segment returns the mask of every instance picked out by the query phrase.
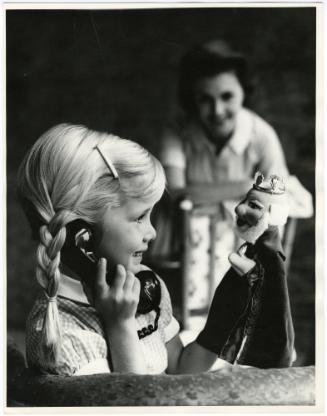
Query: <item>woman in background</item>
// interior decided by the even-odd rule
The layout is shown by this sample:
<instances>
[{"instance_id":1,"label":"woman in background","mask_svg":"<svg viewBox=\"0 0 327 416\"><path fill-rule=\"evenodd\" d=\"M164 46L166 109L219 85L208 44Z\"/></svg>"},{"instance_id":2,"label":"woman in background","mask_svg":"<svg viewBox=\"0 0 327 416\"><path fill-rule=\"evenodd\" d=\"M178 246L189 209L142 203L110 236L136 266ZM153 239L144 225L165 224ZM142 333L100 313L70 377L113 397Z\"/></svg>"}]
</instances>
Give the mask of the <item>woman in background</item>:
<instances>
[{"instance_id":1,"label":"woman in background","mask_svg":"<svg viewBox=\"0 0 327 416\"><path fill-rule=\"evenodd\" d=\"M232 50L224 41L214 40L205 43L192 49L182 58L180 67L179 100L184 113L168 126L162 135L160 159L165 169L169 189L172 195L183 195L192 201L195 215L191 218L191 254L189 298L188 303L190 309L201 309L208 306L209 238L209 219L203 207L211 205L216 207L216 218L215 285L217 285L229 267L228 256L239 242L236 240L233 229L233 211L237 200L244 195L252 182L255 172L259 171L265 176L276 173L285 179L290 198L291 216L312 216L311 195L306 191L295 177L290 177L281 145L273 127L252 111L243 106L249 90L247 59L241 54ZM163 240L167 237L158 230L158 237L153 252L163 245Z\"/></svg>"}]
</instances>

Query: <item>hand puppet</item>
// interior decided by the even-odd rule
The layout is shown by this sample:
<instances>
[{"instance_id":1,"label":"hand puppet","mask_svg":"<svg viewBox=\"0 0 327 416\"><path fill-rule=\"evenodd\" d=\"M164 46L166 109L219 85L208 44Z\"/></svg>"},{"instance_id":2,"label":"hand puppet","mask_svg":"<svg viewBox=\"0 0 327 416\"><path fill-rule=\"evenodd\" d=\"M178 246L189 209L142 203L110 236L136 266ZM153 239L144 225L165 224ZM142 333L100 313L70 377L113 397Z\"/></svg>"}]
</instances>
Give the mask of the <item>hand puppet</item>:
<instances>
[{"instance_id":1,"label":"hand puppet","mask_svg":"<svg viewBox=\"0 0 327 416\"><path fill-rule=\"evenodd\" d=\"M263 368L289 367L292 363L294 344L294 334L285 267L285 257L278 228L286 223L288 214L288 204L283 181L278 176L272 175L266 181L261 173L257 173L255 177L255 183L246 196L235 208L236 220L235 228L237 234L246 241L237 252L230 255L229 260L232 266L226 274L217 288L211 306L206 324L196 341L205 348L215 353L221 358L231 363L235 363Z\"/></svg>"}]
</instances>

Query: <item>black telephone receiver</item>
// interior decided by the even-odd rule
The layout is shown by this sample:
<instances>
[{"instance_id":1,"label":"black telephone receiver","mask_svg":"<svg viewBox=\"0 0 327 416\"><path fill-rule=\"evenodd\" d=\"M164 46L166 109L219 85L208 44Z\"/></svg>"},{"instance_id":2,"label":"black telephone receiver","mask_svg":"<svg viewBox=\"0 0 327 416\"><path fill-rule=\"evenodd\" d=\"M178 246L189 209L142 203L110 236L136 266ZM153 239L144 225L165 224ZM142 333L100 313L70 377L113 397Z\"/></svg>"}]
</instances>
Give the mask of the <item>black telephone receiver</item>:
<instances>
[{"instance_id":1,"label":"black telephone receiver","mask_svg":"<svg viewBox=\"0 0 327 416\"><path fill-rule=\"evenodd\" d=\"M96 272L96 264L98 260L94 254L92 244L92 233L90 225L82 220L76 220L66 225L67 233L66 240L61 252L61 259L64 264L77 273L90 288L93 289ZM151 270L140 271L136 276L140 281L141 285L140 298L137 310L138 314L146 314L153 310L157 310L159 306L161 298L161 288L159 280ZM107 272L106 279L109 286L114 277Z\"/></svg>"}]
</instances>

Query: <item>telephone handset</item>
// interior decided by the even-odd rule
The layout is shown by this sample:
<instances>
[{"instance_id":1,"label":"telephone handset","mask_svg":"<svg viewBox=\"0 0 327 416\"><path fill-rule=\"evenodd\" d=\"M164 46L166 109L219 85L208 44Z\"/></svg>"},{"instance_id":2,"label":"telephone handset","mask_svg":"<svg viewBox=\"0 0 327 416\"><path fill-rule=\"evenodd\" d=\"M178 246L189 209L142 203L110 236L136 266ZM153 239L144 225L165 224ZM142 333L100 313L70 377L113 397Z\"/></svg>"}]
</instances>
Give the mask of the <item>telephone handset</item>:
<instances>
[{"instance_id":1,"label":"telephone handset","mask_svg":"<svg viewBox=\"0 0 327 416\"><path fill-rule=\"evenodd\" d=\"M90 288L93 289L96 272L96 262L98 260L94 254L92 244L92 232L89 224L82 220L76 220L66 225L67 233L66 240L61 252L61 259L64 264L77 273ZM153 310L157 310L159 306L161 298L161 288L159 280L151 270L140 271L136 276L140 281L141 285L140 296L137 313L142 314L148 313ZM114 277L107 272L106 279L109 285Z\"/></svg>"}]
</instances>

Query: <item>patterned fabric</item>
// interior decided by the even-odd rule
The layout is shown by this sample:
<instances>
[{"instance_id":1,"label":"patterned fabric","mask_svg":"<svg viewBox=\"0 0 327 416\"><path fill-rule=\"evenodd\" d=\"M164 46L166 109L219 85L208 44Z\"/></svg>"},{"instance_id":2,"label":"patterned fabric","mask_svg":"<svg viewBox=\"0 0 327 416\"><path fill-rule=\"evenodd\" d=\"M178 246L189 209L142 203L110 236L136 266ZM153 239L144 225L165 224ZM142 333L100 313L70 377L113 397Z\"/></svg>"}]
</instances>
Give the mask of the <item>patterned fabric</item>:
<instances>
[{"instance_id":1,"label":"patterned fabric","mask_svg":"<svg viewBox=\"0 0 327 416\"><path fill-rule=\"evenodd\" d=\"M160 159L164 167L177 167L185 170L185 178L187 185L192 185L216 183L217 184L228 181L242 181L247 178L251 180L256 170L260 170L265 176L276 172L285 178L289 176L281 145L273 128L259 116L249 110L242 108L238 115L234 134L219 154L217 156L214 144L209 141L200 125L195 122L183 120L168 128L163 136ZM209 277L209 252L210 248L209 227L209 218L201 213L201 208L197 207L195 214L191 219L191 262L189 280L188 304L190 309L200 309L208 307ZM215 285L217 286L229 268L228 255L240 244L240 240L236 238L232 227L235 207L238 201L232 200L221 203L217 210L215 264ZM157 243L159 244L161 230L157 229Z\"/></svg>"},{"instance_id":2,"label":"patterned fabric","mask_svg":"<svg viewBox=\"0 0 327 416\"><path fill-rule=\"evenodd\" d=\"M71 282L73 279L63 275L59 293L57 300L62 330L62 346L58 365L54 368L42 368L39 359L39 349L43 318L47 304L44 294L37 299L32 310L29 315L26 326L26 353L28 365L44 373L49 373L67 375L73 375L91 363L108 358L108 349L103 328L96 310L89 304L84 296L74 296L71 287L80 286L80 293L82 293L81 285L76 281ZM160 316L158 324L158 330L147 336L140 341L149 374L163 373L166 369L168 362L165 344L179 332L179 325L172 315L172 308L169 294L164 282L160 278L162 296L160 306ZM136 318L138 331L154 323L156 312L152 311L145 315L138 315ZM63 296L63 293L75 298L74 300ZM75 300L81 299L83 302Z\"/></svg>"}]
</instances>

